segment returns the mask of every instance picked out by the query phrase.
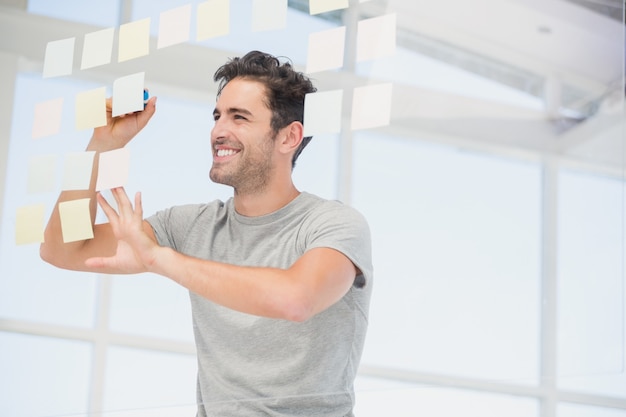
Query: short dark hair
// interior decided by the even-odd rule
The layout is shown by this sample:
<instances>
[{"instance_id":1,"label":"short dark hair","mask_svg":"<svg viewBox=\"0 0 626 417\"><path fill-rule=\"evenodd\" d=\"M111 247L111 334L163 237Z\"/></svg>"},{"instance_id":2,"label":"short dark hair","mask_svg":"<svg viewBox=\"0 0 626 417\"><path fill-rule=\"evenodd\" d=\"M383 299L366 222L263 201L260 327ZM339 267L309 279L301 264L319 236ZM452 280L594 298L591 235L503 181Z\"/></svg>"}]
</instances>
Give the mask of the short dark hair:
<instances>
[{"instance_id":1,"label":"short dark hair","mask_svg":"<svg viewBox=\"0 0 626 417\"><path fill-rule=\"evenodd\" d=\"M300 72L296 71L288 60L282 63L279 58L259 51L252 51L241 57L232 58L214 73L214 81L219 82L218 89L218 98L227 83L237 77L257 81L265 86L267 103L265 103L272 112L271 128L275 132L295 121L304 122L304 102L306 94L317 91L310 79ZM292 168L295 167L296 160L304 148L311 140L312 136L304 137L292 159Z\"/></svg>"}]
</instances>

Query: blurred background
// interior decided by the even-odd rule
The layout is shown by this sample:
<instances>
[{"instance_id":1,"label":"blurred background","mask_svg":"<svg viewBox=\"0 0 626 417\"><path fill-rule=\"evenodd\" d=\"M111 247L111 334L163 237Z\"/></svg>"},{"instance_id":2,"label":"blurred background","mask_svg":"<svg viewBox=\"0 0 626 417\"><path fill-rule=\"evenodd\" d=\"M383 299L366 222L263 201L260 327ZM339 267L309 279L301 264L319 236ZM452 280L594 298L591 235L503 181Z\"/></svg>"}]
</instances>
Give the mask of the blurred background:
<instances>
[{"instance_id":1,"label":"blurred background","mask_svg":"<svg viewBox=\"0 0 626 417\"><path fill-rule=\"evenodd\" d=\"M375 276L369 332L357 382L356 416L626 417L624 273L625 233L624 3L620 0L351 0L348 8L311 16L307 0L289 0L285 29L252 31L253 0L231 0L229 34L197 42L192 18L191 41L161 49L155 48L160 13L190 3L194 12L200 2L177 0L0 0L0 351L0 415L10 417L76 416L149 416L194 415L196 363L187 291L159 276L103 276L59 270L39 260L38 245L15 245L16 209L29 204L45 204L47 219L59 192L28 192L29 161L44 155L57 156L59 179L65 154L84 150L91 132L76 131L73 111L64 111L60 133L46 138L32 139L35 104L62 96L69 110L77 93L111 84L119 77L145 70L146 87L159 98L157 115L131 145L130 192L142 190L146 214L172 205L230 198L231 189L209 182L210 136L215 95L212 73L229 58L255 49L290 58L301 71L306 69L309 34L346 26L344 66L310 75L320 91L343 89L348 97L355 87L392 82L391 120L388 126L350 130L350 105L345 105L341 132L316 136L300 158L293 174L298 188L355 206L368 218L372 230ZM75 37L78 58L84 34L151 17L151 48L148 56L80 71L78 60L70 77L41 78L45 51L49 41ZM396 51L391 56L364 63L355 59L357 25L362 19L396 15Z\"/></svg>"}]
</instances>

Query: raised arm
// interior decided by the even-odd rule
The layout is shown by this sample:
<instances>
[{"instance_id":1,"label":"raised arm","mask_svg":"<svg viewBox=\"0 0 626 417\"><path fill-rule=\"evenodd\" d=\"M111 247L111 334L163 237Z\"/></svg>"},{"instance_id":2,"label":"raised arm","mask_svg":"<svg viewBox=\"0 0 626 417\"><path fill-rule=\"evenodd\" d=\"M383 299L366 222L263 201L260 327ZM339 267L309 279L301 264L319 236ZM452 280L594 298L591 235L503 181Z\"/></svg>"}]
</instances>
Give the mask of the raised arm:
<instances>
[{"instance_id":1,"label":"raised arm","mask_svg":"<svg viewBox=\"0 0 626 417\"><path fill-rule=\"evenodd\" d=\"M99 153L122 148L143 129L156 111L156 96L148 101L143 111L112 118L111 111L111 99L107 99L107 125L95 129L87 147L87 151L95 151L94 163L89 190L73 191L63 191L58 198L44 233L44 242L40 247L40 255L43 260L60 268L75 270L93 270L84 264L86 259L96 256L109 256L115 253L118 243L109 223L94 225L94 239L64 243L62 233L59 211L59 202L90 198L90 209L92 226L95 222L97 205L95 188L98 170ZM133 265L128 263L128 270L115 272L140 272L140 264ZM151 234L152 230L146 222L146 233Z\"/></svg>"}]
</instances>

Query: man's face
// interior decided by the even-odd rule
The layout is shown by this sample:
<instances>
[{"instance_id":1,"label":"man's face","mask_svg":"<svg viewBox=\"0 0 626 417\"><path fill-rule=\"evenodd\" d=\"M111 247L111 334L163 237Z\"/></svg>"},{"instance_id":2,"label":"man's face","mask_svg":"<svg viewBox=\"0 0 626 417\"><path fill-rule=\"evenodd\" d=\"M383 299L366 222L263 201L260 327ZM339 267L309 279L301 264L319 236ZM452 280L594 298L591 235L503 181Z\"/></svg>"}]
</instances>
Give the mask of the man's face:
<instances>
[{"instance_id":1,"label":"man's face","mask_svg":"<svg viewBox=\"0 0 626 417\"><path fill-rule=\"evenodd\" d=\"M226 84L219 96L214 113L215 124L211 133L211 138L213 157L213 163L210 173L210 178L215 182L232 186L237 193L251 193L263 191L269 181L273 168L274 136L270 125L272 113L265 103L265 93L264 86L259 82L236 78Z\"/></svg>"}]
</instances>

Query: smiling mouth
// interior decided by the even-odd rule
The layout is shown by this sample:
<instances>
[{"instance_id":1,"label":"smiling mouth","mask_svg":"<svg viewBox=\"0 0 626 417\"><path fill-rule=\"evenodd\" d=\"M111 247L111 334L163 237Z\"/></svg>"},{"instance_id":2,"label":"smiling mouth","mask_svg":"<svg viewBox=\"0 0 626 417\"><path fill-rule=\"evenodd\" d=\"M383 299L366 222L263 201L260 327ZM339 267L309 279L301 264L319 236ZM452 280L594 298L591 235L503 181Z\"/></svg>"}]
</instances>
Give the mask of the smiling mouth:
<instances>
[{"instance_id":1,"label":"smiling mouth","mask_svg":"<svg viewBox=\"0 0 626 417\"><path fill-rule=\"evenodd\" d=\"M220 157L224 157L233 155L239 152L238 150L230 149L218 149L216 152L216 156Z\"/></svg>"}]
</instances>

